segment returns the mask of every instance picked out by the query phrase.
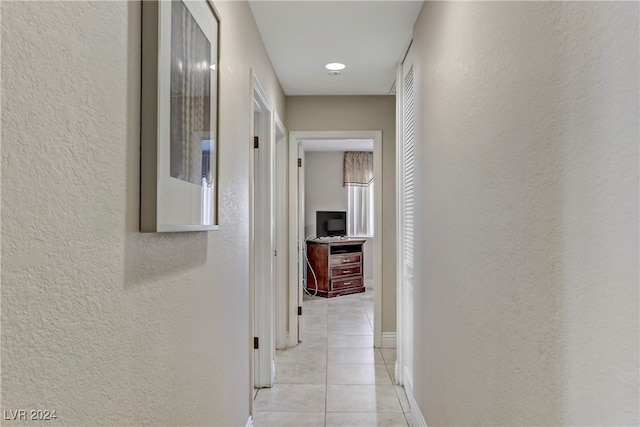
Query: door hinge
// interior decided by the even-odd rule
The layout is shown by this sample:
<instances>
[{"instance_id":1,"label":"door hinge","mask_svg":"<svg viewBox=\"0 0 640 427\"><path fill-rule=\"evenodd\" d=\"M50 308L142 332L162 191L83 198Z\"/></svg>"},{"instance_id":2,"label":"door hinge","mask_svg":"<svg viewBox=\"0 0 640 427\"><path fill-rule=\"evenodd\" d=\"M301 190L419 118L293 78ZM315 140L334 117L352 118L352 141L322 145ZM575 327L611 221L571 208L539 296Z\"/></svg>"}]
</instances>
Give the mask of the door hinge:
<instances>
[{"instance_id":1,"label":"door hinge","mask_svg":"<svg viewBox=\"0 0 640 427\"><path fill-rule=\"evenodd\" d=\"M254 349L259 349L259 339L258 337L254 337Z\"/></svg>"},{"instance_id":2,"label":"door hinge","mask_svg":"<svg viewBox=\"0 0 640 427\"><path fill-rule=\"evenodd\" d=\"M298 158L298 167L302 167L302 159L300 158Z\"/></svg>"},{"instance_id":3,"label":"door hinge","mask_svg":"<svg viewBox=\"0 0 640 427\"><path fill-rule=\"evenodd\" d=\"M298 306L298 314L299 316L302 315L302 307L300 306Z\"/></svg>"},{"instance_id":4,"label":"door hinge","mask_svg":"<svg viewBox=\"0 0 640 427\"><path fill-rule=\"evenodd\" d=\"M259 138L258 136L254 136L254 149L258 149L259 147Z\"/></svg>"},{"instance_id":5,"label":"door hinge","mask_svg":"<svg viewBox=\"0 0 640 427\"><path fill-rule=\"evenodd\" d=\"M274 256L277 257L277 250L274 250Z\"/></svg>"}]
</instances>

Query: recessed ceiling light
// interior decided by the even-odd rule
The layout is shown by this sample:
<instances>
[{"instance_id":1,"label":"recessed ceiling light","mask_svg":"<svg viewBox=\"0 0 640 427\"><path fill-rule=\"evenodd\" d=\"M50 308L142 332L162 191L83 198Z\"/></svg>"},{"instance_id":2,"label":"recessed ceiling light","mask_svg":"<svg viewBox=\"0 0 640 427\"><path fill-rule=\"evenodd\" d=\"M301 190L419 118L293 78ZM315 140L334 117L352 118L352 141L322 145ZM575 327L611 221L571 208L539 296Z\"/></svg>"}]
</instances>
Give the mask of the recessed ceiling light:
<instances>
[{"instance_id":1,"label":"recessed ceiling light","mask_svg":"<svg viewBox=\"0 0 640 427\"><path fill-rule=\"evenodd\" d=\"M339 71L345 69L346 66L344 64L340 63L330 63L326 65L325 68L331 71Z\"/></svg>"}]
</instances>

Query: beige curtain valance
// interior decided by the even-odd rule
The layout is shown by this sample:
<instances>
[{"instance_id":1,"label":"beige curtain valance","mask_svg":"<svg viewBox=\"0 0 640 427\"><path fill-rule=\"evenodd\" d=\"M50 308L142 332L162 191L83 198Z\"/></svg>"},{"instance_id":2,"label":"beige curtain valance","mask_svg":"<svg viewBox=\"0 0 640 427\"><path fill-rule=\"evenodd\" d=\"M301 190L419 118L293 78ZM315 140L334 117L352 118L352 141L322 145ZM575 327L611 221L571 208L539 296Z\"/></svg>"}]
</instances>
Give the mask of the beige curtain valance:
<instances>
[{"instance_id":1,"label":"beige curtain valance","mask_svg":"<svg viewBox=\"0 0 640 427\"><path fill-rule=\"evenodd\" d=\"M344 154L343 173L344 171L343 185L368 186L373 182L373 152L359 152L351 151Z\"/></svg>"}]
</instances>

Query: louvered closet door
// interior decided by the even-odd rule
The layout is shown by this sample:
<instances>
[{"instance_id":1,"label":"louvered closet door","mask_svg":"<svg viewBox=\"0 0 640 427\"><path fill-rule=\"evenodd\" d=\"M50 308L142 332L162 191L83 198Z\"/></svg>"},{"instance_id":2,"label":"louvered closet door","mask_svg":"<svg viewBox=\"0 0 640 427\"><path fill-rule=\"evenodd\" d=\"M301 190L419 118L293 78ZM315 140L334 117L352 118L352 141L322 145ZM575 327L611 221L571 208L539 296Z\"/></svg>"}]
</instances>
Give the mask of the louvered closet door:
<instances>
[{"instance_id":1,"label":"louvered closet door","mask_svg":"<svg viewBox=\"0 0 640 427\"><path fill-rule=\"evenodd\" d=\"M402 70L403 83L402 88L402 183L402 249L402 262L404 286L404 323L405 327L404 348L404 366L401 366L404 385L408 392L412 394L413 385L414 323L414 208L415 178L414 174L416 129L415 122L415 95L414 68L410 49L403 63Z\"/></svg>"}]
</instances>

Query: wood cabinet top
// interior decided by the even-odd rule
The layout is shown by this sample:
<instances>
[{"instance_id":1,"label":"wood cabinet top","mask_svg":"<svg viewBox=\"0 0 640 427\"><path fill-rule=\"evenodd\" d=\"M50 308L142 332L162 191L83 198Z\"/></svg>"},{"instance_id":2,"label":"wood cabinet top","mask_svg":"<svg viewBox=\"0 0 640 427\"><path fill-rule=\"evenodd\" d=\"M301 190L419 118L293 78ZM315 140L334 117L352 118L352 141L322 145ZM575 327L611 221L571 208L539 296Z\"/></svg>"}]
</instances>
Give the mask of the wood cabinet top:
<instances>
[{"instance_id":1,"label":"wood cabinet top","mask_svg":"<svg viewBox=\"0 0 640 427\"><path fill-rule=\"evenodd\" d=\"M319 239L313 239L307 240L307 244L317 244L333 246L345 245L358 244L363 244L367 241L364 239L354 239L350 238L346 239L338 238L321 238Z\"/></svg>"}]
</instances>

